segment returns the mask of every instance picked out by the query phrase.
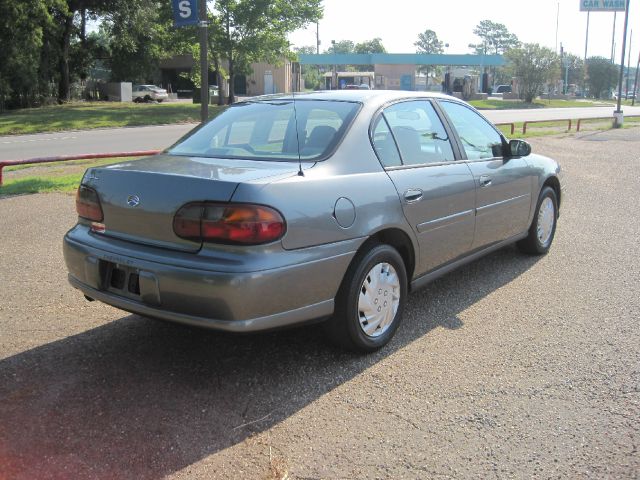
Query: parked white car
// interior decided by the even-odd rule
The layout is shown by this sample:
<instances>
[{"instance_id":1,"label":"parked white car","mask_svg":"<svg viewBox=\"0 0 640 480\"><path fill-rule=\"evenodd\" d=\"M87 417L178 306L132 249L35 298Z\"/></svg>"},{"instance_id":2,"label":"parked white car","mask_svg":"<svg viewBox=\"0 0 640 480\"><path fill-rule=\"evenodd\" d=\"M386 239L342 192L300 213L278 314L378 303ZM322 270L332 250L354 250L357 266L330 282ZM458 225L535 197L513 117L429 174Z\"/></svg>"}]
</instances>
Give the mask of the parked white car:
<instances>
[{"instance_id":1,"label":"parked white car","mask_svg":"<svg viewBox=\"0 0 640 480\"><path fill-rule=\"evenodd\" d=\"M166 90L161 88L154 85L134 85L132 92L132 100L137 103L141 102L145 102L154 101L161 102L168 98L168 94Z\"/></svg>"}]
</instances>

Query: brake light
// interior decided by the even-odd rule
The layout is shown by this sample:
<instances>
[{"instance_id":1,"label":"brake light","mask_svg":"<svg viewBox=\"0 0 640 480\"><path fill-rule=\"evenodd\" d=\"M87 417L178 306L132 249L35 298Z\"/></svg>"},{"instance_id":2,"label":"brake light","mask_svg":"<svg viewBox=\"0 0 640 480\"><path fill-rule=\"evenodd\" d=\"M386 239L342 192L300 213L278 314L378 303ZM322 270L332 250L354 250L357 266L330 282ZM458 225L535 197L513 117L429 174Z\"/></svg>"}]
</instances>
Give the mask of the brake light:
<instances>
[{"instance_id":1,"label":"brake light","mask_svg":"<svg viewBox=\"0 0 640 480\"><path fill-rule=\"evenodd\" d=\"M76 198L76 209L79 216L88 220L95 222L103 222L103 213L97 192L93 189L84 185L80 185L77 191Z\"/></svg>"},{"instance_id":2,"label":"brake light","mask_svg":"<svg viewBox=\"0 0 640 480\"><path fill-rule=\"evenodd\" d=\"M176 235L182 238L213 243L255 245L269 243L280 239L286 231L286 224L280 213L274 209L262 205L244 204L221 204L205 202L204 203L190 204L183 206L175 215L173 224Z\"/></svg>"}]
</instances>

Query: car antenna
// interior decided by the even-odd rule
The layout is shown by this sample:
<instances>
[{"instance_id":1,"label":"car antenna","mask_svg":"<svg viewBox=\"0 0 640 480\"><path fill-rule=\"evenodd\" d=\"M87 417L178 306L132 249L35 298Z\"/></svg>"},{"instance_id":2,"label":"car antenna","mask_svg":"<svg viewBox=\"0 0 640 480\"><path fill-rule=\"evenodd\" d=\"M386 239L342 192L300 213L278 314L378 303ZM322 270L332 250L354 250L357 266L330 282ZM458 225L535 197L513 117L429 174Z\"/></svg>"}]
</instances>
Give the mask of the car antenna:
<instances>
[{"instance_id":1,"label":"car antenna","mask_svg":"<svg viewBox=\"0 0 640 480\"><path fill-rule=\"evenodd\" d=\"M296 135L298 158L299 167L298 176L304 177L304 173L302 167L301 159L300 146L299 135L298 130L297 113L295 97L295 85L294 83L292 90L293 103L294 115Z\"/></svg>"}]
</instances>

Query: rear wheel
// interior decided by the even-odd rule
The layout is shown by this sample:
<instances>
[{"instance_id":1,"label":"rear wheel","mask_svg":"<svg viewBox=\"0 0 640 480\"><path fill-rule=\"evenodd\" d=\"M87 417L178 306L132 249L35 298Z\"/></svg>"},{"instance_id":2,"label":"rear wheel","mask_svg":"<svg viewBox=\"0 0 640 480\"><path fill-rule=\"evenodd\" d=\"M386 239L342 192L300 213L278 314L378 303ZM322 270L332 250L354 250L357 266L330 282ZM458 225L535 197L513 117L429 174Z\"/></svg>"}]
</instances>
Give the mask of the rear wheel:
<instances>
[{"instance_id":1,"label":"rear wheel","mask_svg":"<svg viewBox=\"0 0 640 480\"><path fill-rule=\"evenodd\" d=\"M369 352L376 350L387 344L396 332L401 320L407 295L407 282L405 265L399 253L389 245L377 244L357 256L344 278L336 299L335 315L328 321L326 326L330 336L335 343L351 350Z\"/></svg>"},{"instance_id":2,"label":"rear wheel","mask_svg":"<svg viewBox=\"0 0 640 480\"><path fill-rule=\"evenodd\" d=\"M555 233L558 214L557 203L557 197L553 188L546 186L541 192L537 204L534 218L528 232L528 236L517 243L518 248L525 253L540 255L548 252L553 241Z\"/></svg>"}]
</instances>

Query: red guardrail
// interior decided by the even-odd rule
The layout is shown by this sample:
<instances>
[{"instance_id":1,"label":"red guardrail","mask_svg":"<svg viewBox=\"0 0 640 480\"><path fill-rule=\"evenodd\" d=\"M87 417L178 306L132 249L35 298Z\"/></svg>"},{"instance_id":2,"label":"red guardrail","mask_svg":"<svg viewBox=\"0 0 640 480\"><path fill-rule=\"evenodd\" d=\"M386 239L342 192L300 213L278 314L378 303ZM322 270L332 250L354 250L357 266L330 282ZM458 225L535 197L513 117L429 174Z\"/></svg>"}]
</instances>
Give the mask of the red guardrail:
<instances>
[{"instance_id":1,"label":"red guardrail","mask_svg":"<svg viewBox=\"0 0 640 480\"><path fill-rule=\"evenodd\" d=\"M570 131L572 126L572 119L559 119L555 120L541 120L525 121L523 124L522 135L526 134L527 126L528 124L537 123L549 123L568 122L568 127L567 131Z\"/></svg>"},{"instance_id":2,"label":"red guardrail","mask_svg":"<svg viewBox=\"0 0 640 480\"><path fill-rule=\"evenodd\" d=\"M593 120L609 120L613 122L613 117L609 116L610 117L600 117L588 118L578 119L576 127L576 131L579 132L580 130L581 125L582 121Z\"/></svg>"},{"instance_id":3,"label":"red guardrail","mask_svg":"<svg viewBox=\"0 0 640 480\"><path fill-rule=\"evenodd\" d=\"M613 117L609 116L610 117L602 117L586 118L578 119L576 129L577 132L581 131L580 130L581 124L583 121L596 120L611 120L613 123ZM624 118L636 118L640 117L640 115L625 115Z\"/></svg>"},{"instance_id":4,"label":"red guardrail","mask_svg":"<svg viewBox=\"0 0 640 480\"><path fill-rule=\"evenodd\" d=\"M510 131L511 135L514 135L515 131L515 123L509 122L505 123L496 123L495 126L510 126Z\"/></svg>"},{"instance_id":5,"label":"red guardrail","mask_svg":"<svg viewBox=\"0 0 640 480\"><path fill-rule=\"evenodd\" d=\"M0 187L3 183L2 169L6 166L10 166L30 164L49 163L73 160L84 160L89 159L112 158L131 157L150 156L160 153L162 150L149 150L147 151L117 152L113 153L87 154L73 155L69 155L46 157L40 157L28 159L0 161Z\"/></svg>"}]
</instances>

